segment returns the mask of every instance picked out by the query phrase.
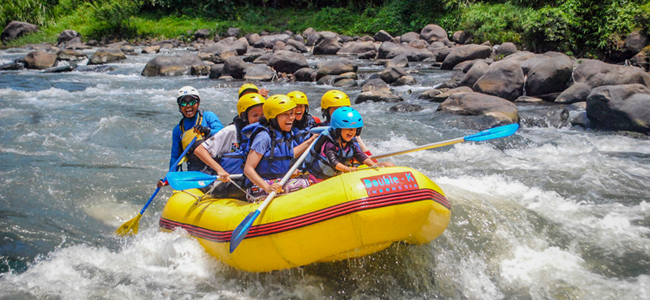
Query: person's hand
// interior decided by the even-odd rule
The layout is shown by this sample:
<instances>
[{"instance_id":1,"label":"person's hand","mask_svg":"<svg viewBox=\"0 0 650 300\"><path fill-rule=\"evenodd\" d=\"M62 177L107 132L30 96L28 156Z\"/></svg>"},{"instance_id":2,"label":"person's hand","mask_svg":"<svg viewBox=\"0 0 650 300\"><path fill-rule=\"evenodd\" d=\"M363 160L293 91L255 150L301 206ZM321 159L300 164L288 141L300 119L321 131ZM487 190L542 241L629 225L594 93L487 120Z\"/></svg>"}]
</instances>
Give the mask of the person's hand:
<instances>
[{"instance_id":1,"label":"person's hand","mask_svg":"<svg viewBox=\"0 0 650 300\"><path fill-rule=\"evenodd\" d=\"M291 178L294 178L300 175L301 174L299 170L298 169L294 170L294 171L291 176Z\"/></svg>"},{"instance_id":2,"label":"person's hand","mask_svg":"<svg viewBox=\"0 0 650 300\"><path fill-rule=\"evenodd\" d=\"M205 127L200 125L196 125L194 128L195 131L201 134L205 137L209 137L210 133L211 133L211 129L209 127Z\"/></svg>"},{"instance_id":3,"label":"person's hand","mask_svg":"<svg viewBox=\"0 0 650 300\"><path fill-rule=\"evenodd\" d=\"M266 98L268 97L269 90L267 89L259 89L258 94Z\"/></svg>"},{"instance_id":4,"label":"person's hand","mask_svg":"<svg viewBox=\"0 0 650 300\"><path fill-rule=\"evenodd\" d=\"M265 189L266 192L270 194L271 192L275 191L277 195L283 192L282 187L279 183L272 183L274 184L267 186L269 187Z\"/></svg>"},{"instance_id":5,"label":"person's hand","mask_svg":"<svg viewBox=\"0 0 650 300\"><path fill-rule=\"evenodd\" d=\"M157 183L157 187L159 188L163 188L161 187L168 185L168 182L167 181L163 181L163 179L160 179Z\"/></svg>"},{"instance_id":6,"label":"person's hand","mask_svg":"<svg viewBox=\"0 0 650 300\"><path fill-rule=\"evenodd\" d=\"M350 167L346 166L344 170L344 173L348 173L357 171L357 168L355 167Z\"/></svg>"},{"instance_id":7,"label":"person's hand","mask_svg":"<svg viewBox=\"0 0 650 300\"><path fill-rule=\"evenodd\" d=\"M230 174L224 171L223 172L217 171L217 175L219 176L219 180L225 183L225 182L229 182L231 181L230 176Z\"/></svg>"}]
</instances>

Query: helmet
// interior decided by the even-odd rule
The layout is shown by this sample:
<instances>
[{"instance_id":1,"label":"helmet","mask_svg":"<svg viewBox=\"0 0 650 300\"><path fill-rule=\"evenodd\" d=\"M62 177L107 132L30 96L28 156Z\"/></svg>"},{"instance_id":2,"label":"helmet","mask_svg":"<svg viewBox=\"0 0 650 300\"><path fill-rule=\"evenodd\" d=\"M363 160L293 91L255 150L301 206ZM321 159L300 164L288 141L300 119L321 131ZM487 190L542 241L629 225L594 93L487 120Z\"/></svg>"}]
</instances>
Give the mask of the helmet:
<instances>
[{"instance_id":1,"label":"helmet","mask_svg":"<svg viewBox=\"0 0 650 300\"><path fill-rule=\"evenodd\" d=\"M346 94L341 91L337 90L330 90L323 95L321 101L321 109L325 110L326 109L333 106L352 106L349 98Z\"/></svg>"},{"instance_id":2,"label":"helmet","mask_svg":"<svg viewBox=\"0 0 650 300\"><path fill-rule=\"evenodd\" d=\"M255 85L250 83L246 83L241 86L238 93L238 97L241 98L244 94L245 92L249 91L253 91L258 94L259 90Z\"/></svg>"},{"instance_id":3,"label":"helmet","mask_svg":"<svg viewBox=\"0 0 650 300\"><path fill-rule=\"evenodd\" d=\"M195 136L197 141L204 139L200 133L196 133L194 129L190 127L190 129L185 131L182 135L182 141L181 139L182 148L185 149L194 138ZM198 145L198 142L194 144Z\"/></svg>"},{"instance_id":4,"label":"helmet","mask_svg":"<svg viewBox=\"0 0 650 300\"><path fill-rule=\"evenodd\" d=\"M239 116L241 116L241 114L245 112L251 107L259 104L263 104L266 100L260 95L256 93L250 93L245 95L240 98L237 104L237 111Z\"/></svg>"},{"instance_id":5,"label":"helmet","mask_svg":"<svg viewBox=\"0 0 650 300\"><path fill-rule=\"evenodd\" d=\"M299 91L292 91L287 94L288 97L292 100L298 105L304 105L309 106L308 99L306 95L303 92Z\"/></svg>"},{"instance_id":6,"label":"helmet","mask_svg":"<svg viewBox=\"0 0 650 300\"><path fill-rule=\"evenodd\" d=\"M270 120L275 118L280 114L290 110L296 107L296 105L287 95L277 94L270 97L264 102L263 109L264 115L267 120Z\"/></svg>"},{"instance_id":7,"label":"helmet","mask_svg":"<svg viewBox=\"0 0 650 300\"><path fill-rule=\"evenodd\" d=\"M188 95L195 96L200 102L200 98L199 93L194 87L190 86L183 86L177 93L177 104L181 105L180 104L180 102L183 97Z\"/></svg>"},{"instance_id":8,"label":"helmet","mask_svg":"<svg viewBox=\"0 0 650 300\"><path fill-rule=\"evenodd\" d=\"M349 129L360 128L364 126L363 121L361 116L358 111L351 107L342 107L337 109L332 115L332 119L330 125L332 129Z\"/></svg>"}]
</instances>

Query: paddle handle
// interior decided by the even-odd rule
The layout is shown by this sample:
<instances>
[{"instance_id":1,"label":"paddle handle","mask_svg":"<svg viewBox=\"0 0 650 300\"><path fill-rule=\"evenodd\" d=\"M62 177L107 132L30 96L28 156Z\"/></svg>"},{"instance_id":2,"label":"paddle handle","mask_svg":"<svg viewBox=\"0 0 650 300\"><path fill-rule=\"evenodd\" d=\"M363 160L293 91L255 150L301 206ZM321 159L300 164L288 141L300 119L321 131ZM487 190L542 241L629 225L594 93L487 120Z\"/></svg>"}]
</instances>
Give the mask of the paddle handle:
<instances>
[{"instance_id":1,"label":"paddle handle","mask_svg":"<svg viewBox=\"0 0 650 300\"><path fill-rule=\"evenodd\" d=\"M388 157L407 153L439 147L450 145L466 141L464 137L454 139L428 144L414 148L392 152L384 154L372 156L369 158L376 159L384 158Z\"/></svg>"},{"instance_id":2,"label":"paddle handle","mask_svg":"<svg viewBox=\"0 0 650 300\"><path fill-rule=\"evenodd\" d=\"M140 212L140 215L142 215L147 208L155 197L160 190L162 188L158 187L149 199L145 205Z\"/></svg>"}]
</instances>

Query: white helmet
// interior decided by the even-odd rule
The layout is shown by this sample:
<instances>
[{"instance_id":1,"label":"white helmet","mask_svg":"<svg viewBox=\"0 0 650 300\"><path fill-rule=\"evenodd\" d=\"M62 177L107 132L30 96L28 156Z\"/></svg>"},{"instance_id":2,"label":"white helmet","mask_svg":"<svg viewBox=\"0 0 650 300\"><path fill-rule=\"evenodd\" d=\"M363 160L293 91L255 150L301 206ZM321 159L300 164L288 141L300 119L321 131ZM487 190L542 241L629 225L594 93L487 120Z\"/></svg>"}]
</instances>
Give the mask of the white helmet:
<instances>
[{"instance_id":1,"label":"white helmet","mask_svg":"<svg viewBox=\"0 0 650 300\"><path fill-rule=\"evenodd\" d=\"M180 103L181 98L188 95L196 96L199 100L200 102L200 97L199 93L194 87L190 86L185 86L180 89L179 90L177 94L177 103Z\"/></svg>"}]
</instances>

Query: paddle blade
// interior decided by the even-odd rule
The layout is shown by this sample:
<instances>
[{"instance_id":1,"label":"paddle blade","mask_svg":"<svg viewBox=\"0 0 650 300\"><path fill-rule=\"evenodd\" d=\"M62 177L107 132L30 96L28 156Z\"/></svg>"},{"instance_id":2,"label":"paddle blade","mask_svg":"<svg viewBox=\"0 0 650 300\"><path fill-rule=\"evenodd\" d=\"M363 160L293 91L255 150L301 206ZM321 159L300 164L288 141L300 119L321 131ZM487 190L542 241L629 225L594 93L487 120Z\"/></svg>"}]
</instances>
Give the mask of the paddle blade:
<instances>
[{"instance_id":1,"label":"paddle blade","mask_svg":"<svg viewBox=\"0 0 650 300\"><path fill-rule=\"evenodd\" d=\"M209 175L201 172L195 171L189 171L187 172L171 172L167 174L166 178L172 188L176 190L183 190L197 188L201 188L205 187L209 185L217 179L217 176L213 175Z\"/></svg>"},{"instance_id":2,"label":"paddle blade","mask_svg":"<svg viewBox=\"0 0 650 300\"><path fill-rule=\"evenodd\" d=\"M318 127L314 127L310 129L310 132L316 134L321 134L321 133L330 129L330 126L320 126Z\"/></svg>"},{"instance_id":3,"label":"paddle blade","mask_svg":"<svg viewBox=\"0 0 650 300\"><path fill-rule=\"evenodd\" d=\"M115 234L119 236L123 236L137 234L139 226L139 221L142 216L139 212L137 216L121 225L116 231Z\"/></svg>"},{"instance_id":4,"label":"paddle blade","mask_svg":"<svg viewBox=\"0 0 650 300\"><path fill-rule=\"evenodd\" d=\"M249 213L245 219L241 222L233 232L231 237L230 244L230 253L233 253L234 251L245 237L252 226L253 223L258 216L259 216L260 212L258 209L253 212Z\"/></svg>"},{"instance_id":5,"label":"paddle blade","mask_svg":"<svg viewBox=\"0 0 650 300\"><path fill-rule=\"evenodd\" d=\"M464 137L464 141L482 141L492 139L500 138L509 136L515 133L519 129L519 124L508 124L510 125L501 126L482 131L478 133Z\"/></svg>"}]
</instances>

